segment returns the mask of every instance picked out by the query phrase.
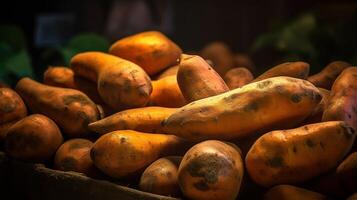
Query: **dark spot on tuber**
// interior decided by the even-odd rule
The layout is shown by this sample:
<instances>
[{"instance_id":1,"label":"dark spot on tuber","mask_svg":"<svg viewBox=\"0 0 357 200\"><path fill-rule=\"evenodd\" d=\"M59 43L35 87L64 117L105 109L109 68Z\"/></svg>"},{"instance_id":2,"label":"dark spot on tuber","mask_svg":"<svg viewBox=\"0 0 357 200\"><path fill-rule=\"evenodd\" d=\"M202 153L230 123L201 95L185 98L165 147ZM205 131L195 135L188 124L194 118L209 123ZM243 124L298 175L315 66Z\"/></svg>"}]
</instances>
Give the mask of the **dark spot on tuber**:
<instances>
[{"instance_id":1,"label":"dark spot on tuber","mask_svg":"<svg viewBox=\"0 0 357 200\"><path fill-rule=\"evenodd\" d=\"M346 123L341 123L340 125L343 130L342 131L344 135L347 140L350 140L355 133L355 130L351 127L345 124Z\"/></svg>"},{"instance_id":2,"label":"dark spot on tuber","mask_svg":"<svg viewBox=\"0 0 357 200\"><path fill-rule=\"evenodd\" d=\"M254 101L251 101L248 105L244 106L243 110L246 112L253 112L257 111L259 106L257 105L259 105L258 102Z\"/></svg>"},{"instance_id":3,"label":"dark spot on tuber","mask_svg":"<svg viewBox=\"0 0 357 200\"><path fill-rule=\"evenodd\" d=\"M306 139L305 143L307 147L308 146L309 148L313 148L317 145L310 139Z\"/></svg>"},{"instance_id":4,"label":"dark spot on tuber","mask_svg":"<svg viewBox=\"0 0 357 200\"><path fill-rule=\"evenodd\" d=\"M12 104L7 104L0 106L0 111L4 113L8 113L14 111L16 107L16 104L14 104L10 103Z\"/></svg>"},{"instance_id":5,"label":"dark spot on tuber","mask_svg":"<svg viewBox=\"0 0 357 200\"><path fill-rule=\"evenodd\" d=\"M206 182L203 180L199 180L199 181L194 183L193 186L197 189L201 191L208 191L210 189Z\"/></svg>"},{"instance_id":6,"label":"dark spot on tuber","mask_svg":"<svg viewBox=\"0 0 357 200\"><path fill-rule=\"evenodd\" d=\"M274 157L267 160L267 165L268 165L273 168L277 168L282 167L285 165L283 157L281 155L278 155L274 156Z\"/></svg>"},{"instance_id":7,"label":"dark spot on tuber","mask_svg":"<svg viewBox=\"0 0 357 200\"><path fill-rule=\"evenodd\" d=\"M297 103L299 103L301 100L301 96L297 94L293 94L290 98L292 102Z\"/></svg>"},{"instance_id":8,"label":"dark spot on tuber","mask_svg":"<svg viewBox=\"0 0 357 200\"><path fill-rule=\"evenodd\" d=\"M64 158L64 159L60 161L60 167L65 171L75 171L76 167L76 165L77 161L73 158L71 157L68 157Z\"/></svg>"},{"instance_id":9,"label":"dark spot on tuber","mask_svg":"<svg viewBox=\"0 0 357 200\"><path fill-rule=\"evenodd\" d=\"M263 89L272 84L272 81L268 80L260 82L257 84L257 88L262 89Z\"/></svg>"}]
</instances>

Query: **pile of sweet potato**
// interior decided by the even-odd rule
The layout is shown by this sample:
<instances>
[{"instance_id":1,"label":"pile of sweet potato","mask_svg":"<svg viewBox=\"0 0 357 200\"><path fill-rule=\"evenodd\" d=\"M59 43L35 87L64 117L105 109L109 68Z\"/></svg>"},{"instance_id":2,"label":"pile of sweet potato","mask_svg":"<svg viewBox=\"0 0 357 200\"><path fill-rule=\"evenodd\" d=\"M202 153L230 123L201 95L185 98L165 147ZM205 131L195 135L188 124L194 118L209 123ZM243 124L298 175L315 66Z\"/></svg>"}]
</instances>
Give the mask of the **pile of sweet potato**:
<instances>
[{"instance_id":1,"label":"pile of sweet potato","mask_svg":"<svg viewBox=\"0 0 357 200\"><path fill-rule=\"evenodd\" d=\"M236 66L232 54L220 44L214 44L204 49L200 55L186 55L175 43L159 32L149 31L123 38L114 43L107 53L87 52L74 55L68 67L52 66L44 73L43 84L29 78L22 78L13 89L0 87L0 141L6 153L13 158L28 162L39 162L58 170L78 172L94 178L117 181L146 192L190 199L272 199L276 200L295 199L345 199L357 192L357 152L353 152L357 126L357 68L339 60L328 64L320 73L309 76L309 64L304 62L287 62L273 67L255 78L247 66Z\"/></svg>"}]
</instances>

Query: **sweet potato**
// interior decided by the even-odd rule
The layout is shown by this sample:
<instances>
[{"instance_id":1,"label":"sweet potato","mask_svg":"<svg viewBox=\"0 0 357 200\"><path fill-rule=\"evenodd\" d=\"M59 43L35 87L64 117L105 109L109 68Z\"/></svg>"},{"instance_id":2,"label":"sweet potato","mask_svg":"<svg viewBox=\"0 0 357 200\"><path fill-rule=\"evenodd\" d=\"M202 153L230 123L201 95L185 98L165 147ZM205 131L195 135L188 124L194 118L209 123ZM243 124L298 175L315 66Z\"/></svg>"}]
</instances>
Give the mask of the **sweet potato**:
<instances>
[{"instance_id":1,"label":"sweet potato","mask_svg":"<svg viewBox=\"0 0 357 200\"><path fill-rule=\"evenodd\" d=\"M120 130L118 131L110 132L100 137L94 144L91 150L91 157L96 167L106 174L112 177L117 178L129 176L134 174L143 169L162 156L167 156L172 153L171 151L175 150L177 152L183 144L183 140L173 135L156 134L152 134L128 130Z\"/></svg>"},{"instance_id":2,"label":"sweet potato","mask_svg":"<svg viewBox=\"0 0 357 200\"><path fill-rule=\"evenodd\" d=\"M21 119L27 115L27 109L23 101L19 95L13 90L9 88L0 88L0 124L1 124Z\"/></svg>"},{"instance_id":3,"label":"sweet potato","mask_svg":"<svg viewBox=\"0 0 357 200\"><path fill-rule=\"evenodd\" d=\"M325 196L321 194L301 188L289 185L279 185L269 189L269 190L264 196L264 200L326 200L329 199Z\"/></svg>"},{"instance_id":4,"label":"sweet potato","mask_svg":"<svg viewBox=\"0 0 357 200\"><path fill-rule=\"evenodd\" d=\"M102 134L108 133L117 130L133 130L151 133L156 133L161 132L161 123L164 119L170 115L176 110L175 108L153 107L145 107L143 108L138 108L125 110L114 114L110 116L100 120L92 123L88 125L89 129L95 132Z\"/></svg>"},{"instance_id":5,"label":"sweet potato","mask_svg":"<svg viewBox=\"0 0 357 200\"><path fill-rule=\"evenodd\" d=\"M149 99L152 88L151 81L148 75L137 65L129 61L108 54L97 52L87 52L75 55L71 60L71 67L77 77L79 76L96 82L99 94L104 102L111 107L117 110L145 106Z\"/></svg>"},{"instance_id":6,"label":"sweet potato","mask_svg":"<svg viewBox=\"0 0 357 200\"><path fill-rule=\"evenodd\" d=\"M317 191L340 199L345 198L350 195L357 192L357 152L352 153L346 158L340 164L334 171L324 176L318 178L313 184L313 189Z\"/></svg>"},{"instance_id":7,"label":"sweet potato","mask_svg":"<svg viewBox=\"0 0 357 200\"><path fill-rule=\"evenodd\" d=\"M234 56L234 66L239 67L243 67L247 69L254 74L256 72L256 68L252 60L249 55L241 53L236 53Z\"/></svg>"},{"instance_id":8,"label":"sweet potato","mask_svg":"<svg viewBox=\"0 0 357 200\"><path fill-rule=\"evenodd\" d=\"M230 69L234 67L234 59L233 54L229 48L225 43L221 42L212 42L203 48L201 52L201 56L204 58L212 61L214 70L221 76L224 76L226 72Z\"/></svg>"},{"instance_id":9,"label":"sweet potato","mask_svg":"<svg viewBox=\"0 0 357 200\"><path fill-rule=\"evenodd\" d=\"M153 75L166 68L174 65L179 63L182 50L172 41L160 32L154 31L147 31L123 38L115 42L110 48L109 53L128 60L138 65L144 69L149 75Z\"/></svg>"},{"instance_id":10,"label":"sweet potato","mask_svg":"<svg viewBox=\"0 0 357 200\"><path fill-rule=\"evenodd\" d=\"M322 100L320 102L308 118L306 118L302 124L309 124L321 122L322 118L322 115L328 104L329 99L330 95L330 91L323 88L318 88L322 96Z\"/></svg>"},{"instance_id":11,"label":"sweet potato","mask_svg":"<svg viewBox=\"0 0 357 200\"><path fill-rule=\"evenodd\" d=\"M55 155L54 164L54 168L58 170L65 171L73 171L85 174L86 175L91 176L96 173L96 169L90 157L90 151L94 143L89 140L85 139L75 138L77 139L71 139L62 144L58 149Z\"/></svg>"},{"instance_id":12,"label":"sweet potato","mask_svg":"<svg viewBox=\"0 0 357 200\"><path fill-rule=\"evenodd\" d=\"M185 54L181 54L181 56L180 63L176 65L170 67L165 70L161 73L159 75L157 78L157 79L161 79L165 77L173 75L177 75L177 73L179 68L179 64L183 61L187 59L192 57L192 55Z\"/></svg>"},{"instance_id":13,"label":"sweet potato","mask_svg":"<svg viewBox=\"0 0 357 200\"><path fill-rule=\"evenodd\" d=\"M45 116L40 114L34 114L20 120L13 125L9 129L5 139L5 145L6 153L12 157L22 160L26 161L35 162L41 162L48 161L55 153L57 149L63 142L63 138L60 131L58 127L52 120Z\"/></svg>"},{"instance_id":14,"label":"sweet potato","mask_svg":"<svg viewBox=\"0 0 357 200\"><path fill-rule=\"evenodd\" d=\"M98 120L100 116L96 105L82 92L72 89L49 86L39 83L29 78L22 78L17 84L15 89L24 100L32 112L43 114L53 119L67 136L72 137L78 137L87 135L90 133L87 126L90 123Z\"/></svg>"},{"instance_id":15,"label":"sweet potato","mask_svg":"<svg viewBox=\"0 0 357 200\"><path fill-rule=\"evenodd\" d=\"M173 75L154 81L152 81L153 91L152 91L148 105L152 106L169 107L177 108L182 106L186 104L186 101L180 89L175 75Z\"/></svg>"},{"instance_id":16,"label":"sweet potato","mask_svg":"<svg viewBox=\"0 0 357 200\"><path fill-rule=\"evenodd\" d=\"M337 78L332 87L329 101L327 106L324 112L322 117L322 121L330 121L339 120L344 121L351 126L357 131L357 83L356 85L357 79L357 67L349 67L342 72Z\"/></svg>"},{"instance_id":17,"label":"sweet potato","mask_svg":"<svg viewBox=\"0 0 357 200\"><path fill-rule=\"evenodd\" d=\"M330 90L335 80L340 74L343 70L352 65L348 63L341 61L335 61L330 63L322 70L322 71L318 73L308 77L308 81L309 81L315 85L317 87L321 87Z\"/></svg>"},{"instance_id":18,"label":"sweet potato","mask_svg":"<svg viewBox=\"0 0 357 200\"><path fill-rule=\"evenodd\" d=\"M300 79L307 79L309 72L310 66L308 63L302 62L287 62L280 64L271 68L253 80L253 82L261 81L262 80L273 77L282 76L287 76Z\"/></svg>"},{"instance_id":19,"label":"sweet potato","mask_svg":"<svg viewBox=\"0 0 357 200\"><path fill-rule=\"evenodd\" d=\"M279 184L293 184L302 182L324 173L336 167L338 164L350 150L356 135L354 129L341 121L331 121L312 124L289 130L280 130L267 133L262 136L253 144L246 157L245 161L247 170L251 178L257 183L263 186L267 187Z\"/></svg>"},{"instance_id":20,"label":"sweet potato","mask_svg":"<svg viewBox=\"0 0 357 200\"><path fill-rule=\"evenodd\" d=\"M251 72L246 68L242 67L240 67L231 69L225 74L224 79L224 80L227 85L231 90L237 88L241 87L251 82L254 78Z\"/></svg>"},{"instance_id":21,"label":"sweet potato","mask_svg":"<svg viewBox=\"0 0 357 200\"><path fill-rule=\"evenodd\" d=\"M254 135L258 132L266 131L278 128L285 128L294 126L302 122L314 109L321 100L321 96L318 89L307 81L288 77L275 77L247 85L216 96L210 97L193 102L179 109L162 122L164 132L192 140L219 139L228 139L241 138Z\"/></svg>"},{"instance_id":22,"label":"sweet potato","mask_svg":"<svg viewBox=\"0 0 357 200\"><path fill-rule=\"evenodd\" d=\"M180 189L178 183L178 168L181 161L183 157L177 156L170 156L168 157L160 158L145 169L140 179L139 188L143 191L152 193L157 194L169 196L178 196L180 193Z\"/></svg>"},{"instance_id":23,"label":"sweet potato","mask_svg":"<svg viewBox=\"0 0 357 200\"><path fill-rule=\"evenodd\" d=\"M210 200L210 199L214 200L219 199L232 200L236 198L239 192L244 172L243 163L240 153L237 147L217 140L209 140L197 144L187 151L182 160L178 172L178 180L181 190L186 197L197 200L199 199Z\"/></svg>"},{"instance_id":24,"label":"sweet potato","mask_svg":"<svg viewBox=\"0 0 357 200\"><path fill-rule=\"evenodd\" d=\"M181 91L187 102L191 102L197 100L223 93L229 90L228 86L226 85L224 81L214 69L202 58L198 56L194 56L185 60L180 63L178 72L177 73L177 81Z\"/></svg>"}]
</instances>

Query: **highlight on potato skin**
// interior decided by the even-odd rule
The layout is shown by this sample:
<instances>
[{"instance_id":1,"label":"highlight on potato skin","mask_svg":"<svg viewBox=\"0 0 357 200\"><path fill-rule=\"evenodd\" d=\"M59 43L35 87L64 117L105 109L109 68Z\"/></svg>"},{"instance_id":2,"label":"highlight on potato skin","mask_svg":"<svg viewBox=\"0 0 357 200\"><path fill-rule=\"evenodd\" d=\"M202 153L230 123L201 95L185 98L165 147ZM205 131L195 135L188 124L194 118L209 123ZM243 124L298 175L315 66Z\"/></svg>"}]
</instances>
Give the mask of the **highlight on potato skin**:
<instances>
[{"instance_id":1,"label":"highlight on potato skin","mask_svg":"<svg viewBox=\"0 0 357 200\"><path fill-rule=\"evenodd\" d=\"M109 54L98 52L85 52L75 55L71 60L70 65L76 76L79 76L88 79L97 83L97 89L103 101L108 105L116 110L120 110L145 106L148 102L152 91L151 79L150 78L141 67L129 61Z\"/></svg>"},{"instance_id":2,"label":"highlight on potato skin","mask_svg":"<svg viewBox=\"0 0 357 200\"><path fill-rule=\"evenodd\" d=\"M22 119L17 122L9 129L5 139L5 147L6 153L12 157L25 161L34 162L44 162L49 160L55 153L58 148L63 142L63 138L59 128L51 119L43 115L39 114L33 114Z\"/></svg>"},{"instance_id":3,"label":"highlight on potato skin","mask_svg":"<svg viewBox=\"0 0 357 200\"><path fill-rule=\"evenodd\" d=\"M342 121L331 121L312 124L293 129L272 131L261 136L253 145L246 156L245 161L247 171L254 182L265 187L269 187L280 184L295 184L303 182L322 174L334 168L346 155L350 151L356 136L355 130Z\"/></svg>"},{"instance_id":4,"label":"highlight on potato skin","mask_svg":"<svg viewBox=\"0 0 357 200\"><path fill-rule=\"evenodd\" d=\"M90 132L87 127L89 123L96 121L100 118L99 112L96 105L83 93L77 90L50 86L39 83L29 78L22 78L17 84L15 89L23 99L32 113L39 113L47 116L56 122L56 123L68 137L81 137L90 135Z\"/></svg>"},{"instance_id":5,"label":"highlight on potato skin","mask_svg":"<svg viewBox=\"0 0 357 200\"><path fill-rule=\"evenodd\" d=\"M179 109L166 119L162 123L164 133L173 134L190 140L199 141L210 139L235 139L247 137L260 133L279 128L290 128L297 125L310 115L322 98L319 90L307 81L288 77L276 77L249 84L222 94L195 101Z\"/></svg>"},{"instance_id":6,"label":"highlight on potato skin","mask_svg":"<svg viewBox=\"0 0 357 200\"><path fill-rule=\"evenodd\" d=\"M145 72L152 76L163 70L168 67L178 64L180 62L180 58L182 51L179 46L172 41L160 32L156 31L148 31L144 32L125 37L115 42L109 49L109 53L114 55L125 59L137 64L145 70Z\"/></svg>"},{"instance_id":7,"label":"highlight on potato skin","mask_svg":"<svg viewBox=\"0 0 357 200\"><path fill-rule=\"evenodd\" d=\"M239 149L234 145L215 140L208 140L203 142L202 142L195 145L187 151L182 160L178 172L178 179L181 190L184 195L190 199L199 200L211 200L221 199L232 200L236 198L239 192L244 172L243 163Z\"/></svg>"},{"instance_id":8,"label":"highlight on potato skin","mask_svg":"<svg viewBox=\"0 0 357 200\"><path fill-rule=\"evenodd\" d=\"M179 165L182 159L182 156L167 156L169 157L164 157L157 160L147 167L142 174L140 179L139 186L140 190L151 193L169 196L179 196L180 190L178 183L178 171Z\"/></svg>"},{"instance_id":9,"label":"highlight on potato skin","mask_svg":"<svg viewBox=\"0 0 357 200\"><path fill-rule=\"evenodd\" d=\"M9 88L0 88L0 124L7 123L13 121L19 120L27 115L27 109L21 97L13 90Z\"/></svg>"}]
</instances>

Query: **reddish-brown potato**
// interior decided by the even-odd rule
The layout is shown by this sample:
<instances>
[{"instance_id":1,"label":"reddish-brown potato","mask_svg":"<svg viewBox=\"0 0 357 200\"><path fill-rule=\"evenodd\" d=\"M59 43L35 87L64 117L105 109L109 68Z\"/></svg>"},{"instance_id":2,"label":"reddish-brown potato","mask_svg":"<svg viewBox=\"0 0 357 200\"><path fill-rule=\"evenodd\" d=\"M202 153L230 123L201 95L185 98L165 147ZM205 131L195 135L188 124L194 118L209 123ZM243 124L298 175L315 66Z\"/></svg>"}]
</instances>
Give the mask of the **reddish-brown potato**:
<instances>
[{"instance_id":1,"label":"reddish-brown potato","mask_svg":"<svg viewBox=\"0 0 357 200\"><path fill-rule=\"evenodd\" d=\"M330 63L322 70L322 71L316 74L309 77L308 76L308 81L309 81L315 85L317 87L325 88L326 89L330 90L335 80L340 74L343 70L352 65L348 63L341 61L335 61Z\"/></svg>"},{"instance_id":2,"label":"reddish-brown potato","mask_svg":"<svg viewBox=\"0 0 357 200\"><path fill-rule=\"evenodd\" d=\"M143 173L140 180L139 186L140 190L151 193L169 196L178 196L180 193L180 189L178 183L178 168L181 161L183 157L177 156L170 156L168 157L160 158L147 167Z\"/></svg>"},{"instance_id":3,"label":"reddish-brown potato","mask_svg":"<svg viewBox=\"0 0 357 200\"><path fill-rule=\"evenodd\" d=\"M149 103L147 103L151 106L155 106L166 107L177 108L182 106L186 104L186 101L180 89L175 75L171 75L173 76L168 76L158 80L154 81L152 81L153 90L151 94Z\"/></svg>"},{"instance_id":4,"label":"reddish-brown potato","mask_svg":"<svg viewBox=\"0 0 357 200\"><path fill-rule=\"evenodd\" d=\"M16 90L26 103L31 111L34 113L41 113L53 119L62 130L66 134L70 137L78 137L87 135L90 133L87 127L89 123L96 121L100 118L99 112L96 105L82 92L72 89L62 88L44 85L29 78L23 78L16 84Z\"/></svg>"},{"instance_id":5,"label":"reddish-brown potato","mask_svg":"<svg viewBox=\"0 0 357 200\"><path fill-rule=\"evenodd\" d=\"M121 39L115 42L109 49L109 53L128 60L135 63L144 69L149 75L153 75L166 68L174 65L179 63L182 50L172 41L160 32L154 31L148 31L129 36Z\"/></svg>"},{"instance_id":6,"label":"reddish-brown potato","mask_svg":"<svg viewBox=\"0 0 357 200\"><path fill-rule=\"evenodd\" d=\"M227 85L231 90L237 88L241 87L251 82L254 78L251 72L246 68L242 67L240 67L231 69L225 74L224 79L224 80Z\"/></svg>"},{"instance_id":7,"label":"reddish-brown potato","mask_svg":"<svg viewBox=\"0 0 357 200\"><path fill-rule=\"evenodd\" d=\"M23 101L19 95L13 90L9 88L0 88L0 124L18 120L26 116L27 114L27 109Z\"/></svg>"},{"instance_id":8,"label":"reddish-brown potato","mask_svg":"<svg viewBox=\"0 0 357 200\"><path fill-rule=\"evenodd\" d=\"M63 138L59 129L55 123L49 118L43 115L39 114L33 114L17 122L9 129L5 139L5 145L6 153L12 157L22 160L26 161L35 162L42 162L46 161L52 157L55 153L58 148L63 142Z\"/></svg>"},{"instance_id":9,"label":"reddish-brown potato","mask_svg":"<svg viewBox=\"0 0 357 200\"><path fill-rule=\"evenodd\" d=\"M152 87L150 78L141 67L129 61L112 55L99 52L86 52L75 55L71 60L70 65L76 76L79 76L88 79L97 83L97 89L103 101L112 108L119 110L145 106L148 102L152 91Z\"/></svg>"},{"instance_id":10,"label":"reddish-brown potato","mask_svg":"<svg viewBox=\"0 0 357 200\"><path fill-rule=\"evenodd\" d=\"M71 139L62 144L58 149L55 155L54 164L54 168L63 171L73 171L85 174L89 176L93 176L96 172L96 169L90 157L90 151L94 143L89 140L85 139L75 138L77 139Z\"/></svg>"},{"instance_id":11,"label":"reddish-brown potato","mask_svg":"<svg viewBox=\"0 0 357 200\"><path fill-rule=\"evenodd\" d=\"M287 76L300 79L307 79L309 73L310 67L309 63L303 62L287 62L280 64L271 68L253 80L253 82L261 81L262 80L273 77L282 76Z\"/></svg>"},{"instance_id":12,"label":"reddish-brown potato","mask_svg":"<svg viewBox=\"0 0 357 200\"><path fill-rule=\"evenodd\" d=\"M178 72L177 73L177 81L181 91L187 102L191 102L208 97L213 96L229 91L228 87L224 81L216 71L202 58L198 56L193 56L185 60L180 63Z\"/></svg>"},{"instance_id":13,"label":"reddish-brown potato","mask_svg":"<svg viewBox=\"0 0 357 200\"><path fill-rule=\"evenodd\" d=\"M178 172L178 179L181 190L184 195L190 199L199 200L215 200L219 199L234 200L237 196L239 192L244 172L243 163L239 149L234 145L215 140L209 140L197 144L187 151L182 160Z\"/></svg>"}]
</instances>

